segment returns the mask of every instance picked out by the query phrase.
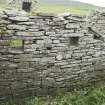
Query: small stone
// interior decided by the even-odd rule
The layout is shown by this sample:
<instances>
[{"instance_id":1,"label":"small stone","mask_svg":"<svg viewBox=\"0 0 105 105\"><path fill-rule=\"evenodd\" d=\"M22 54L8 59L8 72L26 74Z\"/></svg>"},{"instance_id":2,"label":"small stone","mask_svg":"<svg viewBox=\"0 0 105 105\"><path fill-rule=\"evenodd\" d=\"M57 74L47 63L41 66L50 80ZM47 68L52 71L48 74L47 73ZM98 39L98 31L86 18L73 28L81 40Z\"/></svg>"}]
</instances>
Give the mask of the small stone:
<instances>
[{"instance_id":1,"label":"small stone","mask_svg":"<svg viewBox=\"0 0 105 105\"><path fill-rule=\"evenodd\" d=\"M0 20L0 24L9 24L12 23L6 20Z\"/></svg>"},{"instance_id":2,"label":"small stone","mask_svg":"<svg viewBox=\"0 0 105 105\"><path fill-rule=\"evenodd\" d=\"M62 54L58 54L56 57L57 60L62 60L63 58Z\"/></svg>"},{"instance_id":3,"label":"small stone","mask_svg":"<svg viewBox=\"0 0 105 105\"><path fill-rule=\"evenodd\" d=\"M13 50L9 50L9 53L14 54L23 54L24 52L23 51Z\"/></svg>"},{"instance_id":4,"label":"small stone","mask_svg":"<svg viewBox=\"0 0 105 105\"><path fill-rule=\"evenodd\" d=\"M81 33L70 33L68 34L69 33L65 34L64 33L64 37L81 37L85 34Z\"/></svg>"},{"instance_id":5,"label":"small stone","mask_svg":"<svg viewBox=\"0 0 105 105\"><path fill-rule=\"evenodd\" d=\"M73 29L78 28L76 29L80 28L80 25L76 23L68 23L67 25L66 23L66 28L69 29L75 28Z\"/></svg>"},{"instance_id":6,"label":"small stone","mask_svg":"<svg viewBox=\"0 0 105 105\"><path fill-rule=\"evenodd\" d=\"M7 46L11 43L10 42L9 40L0 40L0 46Z\"/></svg>"},{"instance_id":7,"label":"small stone","mask_svg":"<svg viewBox=\"0 0 105 105\"><path fill-rule=\"evenodd\" d=\"M7 28L11 30L26 30L26 26L24 25L8 25Z\"/></svg>"},{"instance_id":8,"label":"small stone","mask_svg":"<svg viewBox=\"0 0 105 105\"><path fill-rule=\"evenodd\" d=\"M36 23L34 22L21 22L17 24L21 25L34 25Z\"/></svg>"},{"instance_id":9,"label":"small stone","mask_svg":"<svg viewBox=\"0 0 105 105\"><path fill-rule=\"evenodd\" d=\"M44 44L44 40L37 40L37 44Z\"/></svg>"},{"instance_id":10,"label":"small stone","mask_svg":"<svg viewBox=\"0 0 105 105\"><path fill-rule=\"evenodd\" d=\"M60 40L53 40L54 45L55 44L60 43Z\"/></svg>"},{"instance_id":11,"label":"small stone","mask_svg":"<svg viewBox=\"0 0 105 105\"><path fill-rule=\"evenodd\" d=\"M71 54L65 54L65 58L67 59L71 58Z\"/></svg>"},{"instance_id":12,"label":"small stone","mask_svg":"<svg viewBox=\"0 0 105 105\"><path fill-rule=\"evenodd\" d=\"M22 36L33 37L37 36L41 36L45 33L42 31L38 32L34 32L26 31L28 32L24 31L19 31L21 32L16 32L17 37L18 36Z\"/></svg>"}]
</instances>

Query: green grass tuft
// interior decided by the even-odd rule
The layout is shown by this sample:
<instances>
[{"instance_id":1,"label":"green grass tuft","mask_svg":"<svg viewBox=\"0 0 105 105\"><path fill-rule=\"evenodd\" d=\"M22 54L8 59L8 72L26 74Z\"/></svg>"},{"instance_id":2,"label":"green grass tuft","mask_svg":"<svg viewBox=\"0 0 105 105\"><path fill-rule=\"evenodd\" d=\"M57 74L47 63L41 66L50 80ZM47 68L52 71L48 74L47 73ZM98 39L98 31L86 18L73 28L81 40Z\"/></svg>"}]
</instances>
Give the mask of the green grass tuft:
<instances>
[{"instance_id":1,"label":"green grass tuft","mask_svg":"<svg viewBox=\"0 0 105 105\"><path fill-rule=\"evenodd\" d=\"M49 96L43 97L35 97L27 98L23 100L19 101L20 100L15 100L3 103L0 104L1 105L105 105L105 84L98 84L96 87L92 88L90 88L87 90L76 91L64 93L63 91L63 94L61 90L61 93L59 90L59 93L56 94L59 94L54 97Z\"/></svg>"}]
</instances>

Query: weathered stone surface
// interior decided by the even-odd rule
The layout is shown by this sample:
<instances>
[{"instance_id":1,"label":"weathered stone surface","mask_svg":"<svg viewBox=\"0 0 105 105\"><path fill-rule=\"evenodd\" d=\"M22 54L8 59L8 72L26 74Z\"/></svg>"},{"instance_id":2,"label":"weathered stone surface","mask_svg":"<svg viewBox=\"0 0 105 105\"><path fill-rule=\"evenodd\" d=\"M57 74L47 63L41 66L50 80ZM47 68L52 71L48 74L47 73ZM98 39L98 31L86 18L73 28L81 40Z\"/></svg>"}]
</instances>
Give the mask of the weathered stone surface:
<instances>
[{"instance_id":1,"label":"weathered stone surface","mask_svg":"<svg viewBox=\"0 0 105 105\"><path fill-rule=\"evenodd\" d=\"M18 15L18 11L14 10L5 10L4 12L7 16L14 17Z\"/></svg>"},{"instance_id":2,"label":"weathered stone surface","mask_svg":"<svg viewBox=\"0 0 105 105\"><path fill-rule=\"evenodd\" d=\"M62 60L63 59L63 55L59 53L58 55L57 53L56 59L58 60Z\"/></svg>"},{"instance_id":3,"label":"weathered stone surface","mask_svg":"<svg viewBox=\"0 0 105 105\"><path fill-rule=\"evenodd\" d=\"M60 40L53 40L53 43L56 44L56 43L60 43Z\"/></svg>"},{"instance_id":4,"label":"weathered stone surface","mask_svg":"<svg viewBox=\"0 0 105 105\"><path fill-rule=\"evenodd\" d=\"M6 10L2 11L5 12L3 13L10 17L21 16L27 16L27 13L24 11L12 10Z\"/></svg>"},{"instance_id":5,"label":"weathered stone surface","mask_svg":"<svg viewBox=\"0 0 105 105\"><path fill-rule=\"evenodd\" d=\"M82 33L67 33L69 34L65 34L64 37L81 37L85 35Z\"/></svg>"},{"instance_id":6,"label":"weathered stone surface","mask_svg":"<svg viewBox=\"0 0 105 105\"><path fill-rule=\"evenodd\" d=\"M77 24L73 23L68 23L66 26L67 29L70 29L75 28L73 29L78 28L76 29L80 28L80 25L76 23Z\"/></svg>"},{"instance_id":7,"label":"weathered stone surface","mask_svg":"<svg viewBox=\"0 0 105 105\"><path fill-rule=\"evenodd\" d=\"M12 21L20 22L24 22L29 20L29 18L27 17L15 16L17 17L10 17L8 18Z\"/></svg>"},{"instance_id":8,"label":"weathered stone surface","mask_svg":"<svg viewBox=\"0 0 105 105\"><path fill-rule=\"evenodd\" d=\"M11 22L10 21L2 20L1 19L0 24L10 24Z\"/></svg>"},{"instance_id":9,"label":"weathered stone surface","mask_svg":"<svg viewBox=\"0 0 105 105\"><path fill-rule=\"evenodd\" d=\"M38 16L47 17L55 17L56 15L57 14L49 13L37 13Z\"/></svg>"},{"instance_id":10,"label":"weathered stone surface","mask_svg":"<svg viewBox=\"0 0 105 105\"><path fill-rule=\"evenodd\" d=\"M23 51L13 50L9 50L9 52L7 53L14 54L23 54L24 52Z\"/></svg>"},{"instance_id":11,"label":"weathered stone surface","mask_svg":"<svg viewBox=\"0 0 105 105\"><path fill-rule=\"evenodd\" d=\"M43 94L47 94L51 93L50 90L54 91L59 88L67 88L71 89L79 88L85 86L91 85L91 82L95 82L99 80L105 80L105 43L104 44L105 36L105 24L104 19L105 21L105 15L101 13L95 14L90 18L90 16L86 23L84 17L77 15L75 15L68 13L57 15L47 14L43 13L39 13L39 15L29 16L23 12L6 10L7 11L0 13L0 97L3 99L5 95L6 99L8 95L13 96L19 95L22 96L26 96L26 92L35 95ZM101 32L101 38L96 36L96 31L99 35ZM93 27L91 28L95 30L91 32L89 31L89 27Z\"/></svg>"},{"instance_id":12,"label":"weathered stone surface","mask_svg":"<svg viewBox=\"0 0 105 105\"><path fill-rule=\"evenodd\" d=\"M24 31L19 31L21 32L16 32L17 37L18 36L23 36L30 37L34 36L32 37L38 36L39 36L39 37L43 35L45 33L43 31L37 32Z\"/></svg>"},{"instance_id":13,"label":"weathered stone surface","mask_svg":"<svg viewBox=\"0 0 105 105\"><path fill-rule=\"evenodd\" d=\"M8 46L10 44L10 40L0 40L0 46Z\"/></svg>"},{"instance_id":14,"label":"weathered stone surface","mask_svg":"<svg viewBox=\"0 0 105 105\"><path fill-rule=\"evenodd\" d=\"M85 19L81 18L71 17L71 16L66 18L69 20L72 20L76 22L85 22Z\"/></svg>"},{"instance_id":15,"label":"weathered stone surface","mask_svg":"<svg viewBox=\"0 0 105 105\"><path fill-rule=\"evenodd\" d=\"M22 23L17 23L20 25L35 25L35 22L20 22Z\"/></svg>"},{"instance_id":16,"label":"weathered stone surface","mask_svg":"<svg viewBox=\"0 0 105 105\"><path fill-rule=\"evenodd\" d=\"M27 26L23 25L8 25L7 28L11 30L26 30Z\"/></svg>"}]
</instances>

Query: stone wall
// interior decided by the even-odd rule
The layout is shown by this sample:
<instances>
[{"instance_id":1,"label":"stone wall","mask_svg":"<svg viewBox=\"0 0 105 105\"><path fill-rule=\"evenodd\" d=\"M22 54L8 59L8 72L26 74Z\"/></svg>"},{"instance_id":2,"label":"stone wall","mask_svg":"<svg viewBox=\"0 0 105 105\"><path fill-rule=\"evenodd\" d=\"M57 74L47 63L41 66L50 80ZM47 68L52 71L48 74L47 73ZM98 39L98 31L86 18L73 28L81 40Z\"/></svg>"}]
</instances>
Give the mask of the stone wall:
<instances>
[{"instance_id":1,"label":"stone wall","mask_svg":"<svg viewBox=\"0 0 105 105\"><path fill-rule=\"evenodd\" d=\"M99 34L97 31L99 26L101 33L103 29L101 27L105 25L105 16L101 14L94 16L86 23L86 18L77 15L69 14L56 15L52 14L39 13L33 16L29 16L25 13L11 10L6 10L0 13L0 100L10 97L8 96L13 96L40 95L50 94L55 91L59 88L68 90L77 89L84 87L90 86L91 84L104 79L105 77L105 73L104 69L105 65L105 54L104 50L105 50L104 36L103 32L101 35L103 35L101 39L94 36ZM93 27L94 24L95 31L91 31L88 27ZM98 24L95 20L99 20ZM99 19L100 16L100 21Z\"/></svg>"}]
</instances>

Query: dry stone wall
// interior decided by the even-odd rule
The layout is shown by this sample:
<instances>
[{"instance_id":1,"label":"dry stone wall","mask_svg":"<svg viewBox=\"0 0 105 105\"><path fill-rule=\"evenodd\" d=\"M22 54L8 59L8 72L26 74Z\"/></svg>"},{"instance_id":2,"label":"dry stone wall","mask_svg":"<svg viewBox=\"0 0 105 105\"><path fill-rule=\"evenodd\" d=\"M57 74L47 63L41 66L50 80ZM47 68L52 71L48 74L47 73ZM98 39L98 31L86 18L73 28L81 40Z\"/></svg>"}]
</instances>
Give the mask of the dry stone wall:
<instances>
[{"instance_id":1,"label":"dry stone wall","mask_svg":"<svg viewBox=\"0 0 105 105\"><path fill-rule=\"evenodd\" d=\"M37 95L41 95L50 94L57 90L58 88L62 88L67 90L78 89L82 87L89 86L93 83L105 79L105 69L104 71L105 63L105 52L104 34L102 34L103 41L94 37L95 33L90 31L87 26L92 27L91 24L95 23L93 24L97 32L96 26L97 27L101 28L105 23L103 23L105 16L101 14L100 19L98 22L99 24L97 25L97 22L90 21L86 22L86 18L78 15L68 14L58 16L53 14L42 13L38 13L37 15L32 16L28 16L24 12L20 12L12 10L6 10L0 13L0 100L5 99L11 96L15 97L16 96ZM98 20L99 15L96 15L96 20Z\"/></svg>"}]
</instances>

